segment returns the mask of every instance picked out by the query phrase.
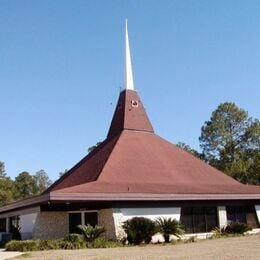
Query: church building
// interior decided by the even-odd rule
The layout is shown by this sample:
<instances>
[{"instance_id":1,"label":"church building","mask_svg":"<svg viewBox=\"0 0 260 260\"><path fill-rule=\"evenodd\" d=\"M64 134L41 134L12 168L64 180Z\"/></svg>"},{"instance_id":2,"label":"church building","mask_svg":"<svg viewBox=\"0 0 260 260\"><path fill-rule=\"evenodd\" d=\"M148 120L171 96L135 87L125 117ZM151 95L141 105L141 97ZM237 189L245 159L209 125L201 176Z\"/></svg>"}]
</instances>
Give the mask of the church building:
<instances>
[{"instance_id":1,"label":"church building","mask_svg":"<svg viewBox=\"0 0 260 260\"><path fill-rule=\"evenodd\" d=\"M160 217L171 217L180 221L184 226L187 234L205 234L214 228L226 226L231 220L246 223L253 228L258 228L260 221L260 186L242 184L159 136L155 133L140 97L134 87L127 27L126 24L125 67L125 87L120 94L106 139L45 191L41 195L13 203L0 208L0 240L6 235L12 233L15 228L19 226L23 239L34 238L47 239L60 238L69 233L80 232L76 225L83 224L100 225L106 228L106 237L110 239L122 238L124 234L122 223L128 219L137 216L142 216L153 219Z\"/></svg>"}]
</instances>

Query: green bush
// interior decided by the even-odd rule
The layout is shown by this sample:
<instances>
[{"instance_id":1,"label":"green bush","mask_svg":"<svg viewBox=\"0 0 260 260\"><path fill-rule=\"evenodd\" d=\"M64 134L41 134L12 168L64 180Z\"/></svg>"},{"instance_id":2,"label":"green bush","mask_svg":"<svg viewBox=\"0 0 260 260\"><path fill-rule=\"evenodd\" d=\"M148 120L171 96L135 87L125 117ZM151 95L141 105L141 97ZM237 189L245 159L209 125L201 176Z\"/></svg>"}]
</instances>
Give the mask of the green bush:
<instances>
[{"instance_id":1,"label":"green bush","mask_svg":"<svg viewBox=\"0 0 260 260\"><path fill-rule=\"evenodd\" d=\"M227 227L226 225L225 232L225 233L230 234L243 234L247 231L251 230L251 228L249 228L247 224L238 222L231 222Z\"/></svg>"},{"instance_id":2,"label":"green bush","mask_svg":"<svg viewBox=\"0 0 260 260\"><path fill-rule=\"evenodd\" d=\"M105 229L102 227L97 225L94 227L88 224L89 225L78 225L78 227L82 232L84 237L87 242L92 242L96 240L101 234L105 232Z\"/></svg>"},{"instance_id":3,"label":"green bush","mask_svg":"<svg viewBox=\"0 0 260 260\"><path fill-rule=\"evenodd\" d=\"M239 234L242 235L246 232L252 229L250 228L249 228L247 224L238 222L232 222L225 227L219 228L217 227L212 230L214 239L215 238L219 238L223 236L235 235Z\"/></svg>"},{"instance_id":4,"label":"green bush","mask_svg":"<svg viewBox=\"0 0 260 260\"><path fill-rule=\"evenodd\" d=\"M148 243L150 242L153 235L157 232L155 223L151 220L147 218L141 217L135 217L131 219L124 222L123 227L127 235L127 239L130 244L139 244L143 242Z\"/></svg>"},{"instance_id":5,"label":"green bush","mask_svg":"<svg viewBox=\"0 0 260 260\"><path fill-rule=\"evenodd\" d=\"M23 240L25 241L17 240L10 240L5 246L6 251L18 251L22 252L31 251L35 251L39 250L39 241L37 240Z\"/></svg>"},{"instance_id":6,"label":"green bush","mask_svg":"<svg viewBox=\"0 0 260 260\"><path fill-rule=\"evenodd\" d=\"M79 234L78 234L70 233L72 234L67 234L60 243L61 244L61 248L66 249L81 249L86 248L86 243L83 236Z\"/></svg>"},{"instance_id":7,"label":"green bush","mask_svg":"<svg viewBox=\"0 0 260 260\"><path fill-rule=\"evenodd\" d=\"M14 240L9 241L5 246L6 250L9 251L19 251L23 252L30 251L51 250L56 249L82 249L86 248L86 243L83 238L83 237L79 235L75 236L74 233L71 237L71 233L70 235L67 235L64 239L48 240L26 240L22 241Z\"/></svg>"},{"instance_id":8,"label":"green bush","mask_svg":"<svg viewBox=\"0 0 260 260\"><path fill-rule=\"evenodd\" d=\"M170 218L157 218L155 221L157 228L157 229L163 236L166 243L169 243L170 241L170 235L174 235L178 237L180 237L180 235L184 233L184 232L180 223L176 219Z\"/></svg>"},{"instance_id":9,"label":"green bush","mask_svg":"<svg viewBox=\"0 0 260 260\"><path fill-rule=\"evenodd\" d=\"M39 240L38 249L36 250L47 250L60 249L60 240L56 239L58 240Z\"/></svg>"},{"instance_id":10,"label":"green bush","mask_svg":"<svg viewBox=\"0 0 260 260\"><path fill-rule=\"evenodd\" d=\"M112 240L108 240L104 238L98 238L92 243L87 243L87 247L90 248L109 248L122 247L123 245L124 244L118 241Z\"/></svg>"},{"instance_id":11,"label":"green bush","mask_svg":"<svg viewBox=\"0 0 260 260\"><path fill-rule=\"evenodd\" d=\"M64 241L68 241L71 242L76 243L84 241L84 239L82 235L75 233L69 233L71 234L67 234L63 239Z\"/></svg>"}]
</instances>

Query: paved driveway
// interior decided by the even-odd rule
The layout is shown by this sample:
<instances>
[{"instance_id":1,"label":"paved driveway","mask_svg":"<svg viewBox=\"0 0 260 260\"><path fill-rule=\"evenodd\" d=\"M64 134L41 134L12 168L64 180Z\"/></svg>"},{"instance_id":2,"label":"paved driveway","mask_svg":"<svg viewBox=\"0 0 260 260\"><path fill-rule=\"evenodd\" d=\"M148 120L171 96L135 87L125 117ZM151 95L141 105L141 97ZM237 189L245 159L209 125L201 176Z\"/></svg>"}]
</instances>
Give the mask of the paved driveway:
<instances>
[{"instance_id":1,"label":"paved driveway","mask_svg":"<svg viewBox=\"0 0 260 260\"><path fill-rule=\"evenodd\" d=\"M9 259L15 257L16 257L22 254L21 252L9 252L4 250L6 249L0 249L0 260Z\"/></svg>"}]
</instances>

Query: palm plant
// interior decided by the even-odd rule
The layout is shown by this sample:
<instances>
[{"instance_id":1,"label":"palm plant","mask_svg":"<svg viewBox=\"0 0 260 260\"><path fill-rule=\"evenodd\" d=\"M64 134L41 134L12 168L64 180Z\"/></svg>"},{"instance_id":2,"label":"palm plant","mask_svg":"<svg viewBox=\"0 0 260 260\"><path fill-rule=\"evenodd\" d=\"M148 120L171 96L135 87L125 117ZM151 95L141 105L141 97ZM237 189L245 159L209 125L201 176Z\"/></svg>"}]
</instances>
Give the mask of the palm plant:
<instances>
[{"instance_id":1,"label":"palm plant","mask_svg":"<svg viewBox=\"0 0 260 260\"><path fill-rule=\"evenodd\" d=\"M160 217L155 220L155 222L156 224L159 232L163 235L165 242L168 243L170 242L170 235L174 235L178 237L184 233L183 229L180 223L180 222L175 219L171 218L162 218Z\"/></svg>"},{"instance_id":2,"label":"palm plant","mask_svg":"<svg viewBox=\"0 0 260 260\"><path fill-rule=\"evenodd\" d=\"M101 234L105 232L105 229L102 227L97 225L94 227L88 224L89 225L78 225L78 227L82 232L84 237L87 242L92 242L96 240Z\"/></svg>"}]
</instances>

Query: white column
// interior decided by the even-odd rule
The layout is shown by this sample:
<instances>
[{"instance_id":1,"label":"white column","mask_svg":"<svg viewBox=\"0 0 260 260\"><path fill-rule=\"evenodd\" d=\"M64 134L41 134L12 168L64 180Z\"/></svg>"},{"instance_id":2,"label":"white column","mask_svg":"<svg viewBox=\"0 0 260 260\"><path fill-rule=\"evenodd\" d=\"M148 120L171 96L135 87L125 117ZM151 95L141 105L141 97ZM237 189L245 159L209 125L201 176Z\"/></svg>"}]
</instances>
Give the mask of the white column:
<instances>
[{"instance_id":1,"label":"white column","mask_svg":"<svg viewBox=\"0 0 260 260\"><path fill-rule=\"evenodd\" d=\"M224 206L219 206L218 208L217 206L218 217L219 223L219 227L221 228L225 226L227 226L227 218L226 207Z\"/></svg>"},{"instance_id":2,"label":"white column","mask_svg":"<svg viewBox=\"0 0 260 260\"><path fill-rule=\"evenodd\" d=\"M117 239L121 240L122 239L126 237L126 233L125 233L123 228L122 226L124 221L124 217L123 214L119 208L114 208L112 209L114 222L115 227L115 231Z\"/></svg>"},{"instance_id":3,"label":"white column","mask_svg":"<svg viewBox=\"0 0 260 260\"><path fill-rule=\"evenodd\" d=\"M6 232L9 233L9 217L6 217Z\"/></svg>"},{"instance_id":4,"label":"white column","mask_svg":"<svg viewBox=\"0 0 260 260\"><path fill-rule=\"evenodd\" d=\"M256 214L257 216L259 226L260 224L260 205L255 205Z\"/></svg>"}]
</instances>

